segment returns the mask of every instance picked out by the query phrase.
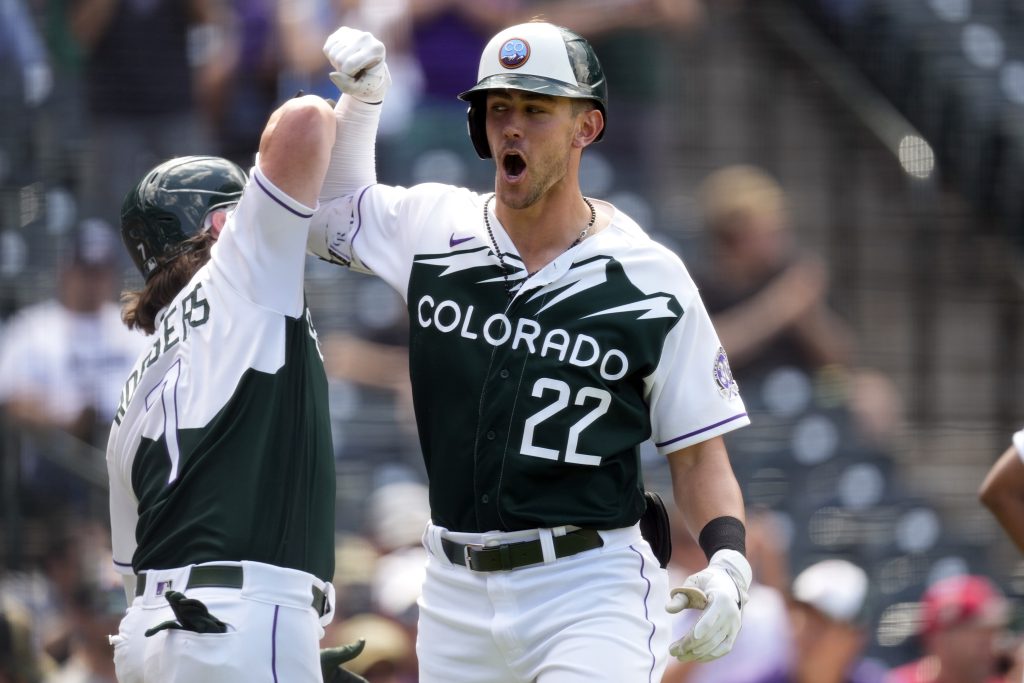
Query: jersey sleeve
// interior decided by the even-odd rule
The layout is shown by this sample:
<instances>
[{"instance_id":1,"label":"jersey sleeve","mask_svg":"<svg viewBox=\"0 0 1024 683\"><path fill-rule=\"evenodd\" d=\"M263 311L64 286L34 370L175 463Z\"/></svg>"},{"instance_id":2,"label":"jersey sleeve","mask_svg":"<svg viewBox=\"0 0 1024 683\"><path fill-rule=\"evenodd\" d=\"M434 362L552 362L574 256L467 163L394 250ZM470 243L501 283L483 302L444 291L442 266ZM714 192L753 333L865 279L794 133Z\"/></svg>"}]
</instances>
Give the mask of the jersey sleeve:
<instances>
[{"instance_id":1,"label":"jersey sleeve","mask_svg":"<svg viewBox=\"0 0 1024 683\"><path fill-rule=\"evenodd\" d=\"M414 255L431 232L431 228L450 220L446 208L459 202L446 203L446 199L455 199L458 192L469 192L443 184L427 183L408 188L378 184L364 187L352 194L330 201L318 208L311 225L308 244L309 252L324 260L381 277L402 294L406 292Z\"/></svg>"},{"instance_id":2,"label":"jersey sleeve","mask_svg":"<svg viewBox=\"0 0 1024 683\"><path fill-rule=\"evenodd\" d=\"M749 424L749 419L736 382L732 375L726 354L695 286L683 269L687 293L682 302L684 313L667 337L659 365L654 374L647 378L648 396L652 420L653 437L659 453L667 454Z\"/></svg>"},{"instance_id":3,"label":"jersey sleeve","mask_svg":"<svg viewBox=\"0 0 1024 683\"><path fill-rule=\"evenodd\" d=\"M212 251L211 266L225 282L247 299L260 306L291 317L297 317L303 311L303 284L306 244L310 221L315 210L295 200L271 183L255 165L239 203L231 214Z\"/></svg>"}]
</instances>

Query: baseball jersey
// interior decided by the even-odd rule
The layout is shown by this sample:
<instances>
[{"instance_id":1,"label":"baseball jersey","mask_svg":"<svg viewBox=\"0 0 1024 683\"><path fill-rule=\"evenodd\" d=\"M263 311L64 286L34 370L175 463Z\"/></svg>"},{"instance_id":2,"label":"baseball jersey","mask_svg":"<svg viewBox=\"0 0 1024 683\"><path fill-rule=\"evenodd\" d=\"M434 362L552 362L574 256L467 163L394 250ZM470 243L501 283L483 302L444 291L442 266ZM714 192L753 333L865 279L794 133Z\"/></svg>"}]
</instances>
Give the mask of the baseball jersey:
<instances>
[{"instance_id":1,"label":"baseball jersey","mask_svg":"<svg viewBox=\"0 0 1024 683\"><path fill-rule=\"evenodd\" d=\"M432 522L455 531L516 530L570 524L599 530L636 524L644 506L638 446L651 437L663 455L749 423L725 355L694 284L679 258L649 238L629 217L615 210L611 224L528 277L514 246L482 196L462 188L425 183L408 189L376 184L322 206L310 231L310 250L322 258L381 276L405 297L410 323L410 370L418 428L430 486ZM505 273L484 226L483 211L489 209L490 223L508 269Z\"/></svg>"},{"instance_id":2,"label":"baseball jersey","mask_svg":"<svg viewBox=\"0 0 1024 683\"><path fill-rule=\"evenodd\" d=\"M255 561L301 570L328 581L333 577L335 478L326 377L315 331L303 295L305 241L312 210L290 198L254 169L241 199L225 225L208 261L160 314L150 348L141 355L123 388L107 449L114 562L122 573L212 561Z\"/></svg>"}]
</instances>

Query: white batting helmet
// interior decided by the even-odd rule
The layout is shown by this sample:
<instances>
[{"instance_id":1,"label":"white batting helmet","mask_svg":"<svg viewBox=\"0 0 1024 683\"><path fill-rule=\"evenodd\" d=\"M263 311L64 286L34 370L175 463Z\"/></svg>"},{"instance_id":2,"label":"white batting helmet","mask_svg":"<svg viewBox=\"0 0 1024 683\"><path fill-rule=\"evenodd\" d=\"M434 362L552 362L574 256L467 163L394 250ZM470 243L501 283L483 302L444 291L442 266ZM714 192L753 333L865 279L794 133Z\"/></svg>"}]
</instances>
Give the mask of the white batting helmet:
<instances>
[{"instance_id":1,"label":"white batting helmet","mask_svg":"<svg viewBox=\"0 0 1024 683\"><path fill-rule=\"evenodd\" d=\"M585 39L567 29L543 22L530 22L506 28L494 36L483 50L478 71L478 82L474 87L460 94L459 98L470 103L467 114L470 137L479 156L484 159L492 157L486 137L483 101L488 90L501 89L521 90L548 95L592 100L607 120L607 86L604 74L595 52ZM595 141L600 140L604 132L603 128Z\"/></svg>"}]
</instances>

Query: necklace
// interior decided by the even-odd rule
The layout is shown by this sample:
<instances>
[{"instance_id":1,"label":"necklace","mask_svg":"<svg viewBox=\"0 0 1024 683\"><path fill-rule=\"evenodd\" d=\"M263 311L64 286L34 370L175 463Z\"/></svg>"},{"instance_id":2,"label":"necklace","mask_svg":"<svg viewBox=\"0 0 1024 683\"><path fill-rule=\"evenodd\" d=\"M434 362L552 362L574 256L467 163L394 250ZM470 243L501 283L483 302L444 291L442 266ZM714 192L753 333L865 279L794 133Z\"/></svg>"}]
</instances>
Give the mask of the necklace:
<instances>
[{"instance_id":1,"label":"necklace","mask_svg":"<svg viewBox=\"0 0 1024 683\"><path fill-rule=\"evenodd\" d=\"M512 285L509 279L509 267L505 262L504 254L498 246L488 216L488 206L495 196L493 193L483 204L483 220L492 246L500 261L506 291L510 300L513 296ZM587 197L583 196L583 200L590 209L590 218L587 224L580 232L573 242L566 247L565 252L580 244L587 236L596 221L596 210L593 204ZM537 271L527 273L527 278L532 277Z\"/></svg>"}]
</instances>

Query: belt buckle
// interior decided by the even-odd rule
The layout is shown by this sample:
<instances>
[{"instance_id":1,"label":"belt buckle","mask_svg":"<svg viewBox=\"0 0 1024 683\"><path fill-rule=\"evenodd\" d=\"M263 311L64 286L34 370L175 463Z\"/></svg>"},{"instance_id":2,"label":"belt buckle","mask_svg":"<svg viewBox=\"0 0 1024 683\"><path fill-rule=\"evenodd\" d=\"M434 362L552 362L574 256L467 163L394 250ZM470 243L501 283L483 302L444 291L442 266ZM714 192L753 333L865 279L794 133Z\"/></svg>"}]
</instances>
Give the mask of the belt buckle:
<instances>
[{"instance_id":1,"label":"belt buckle","mask_svg":"<svg viewBox=\"0 0 1024 683\"><path fill-rule=\"evenodd\" d=\"M483 550L486 546L482 544L465 544L463 547L463 555L465 566L471 570L475 570L472 560L471 554L473 550Z\"/></svg>"}]
</instances>

